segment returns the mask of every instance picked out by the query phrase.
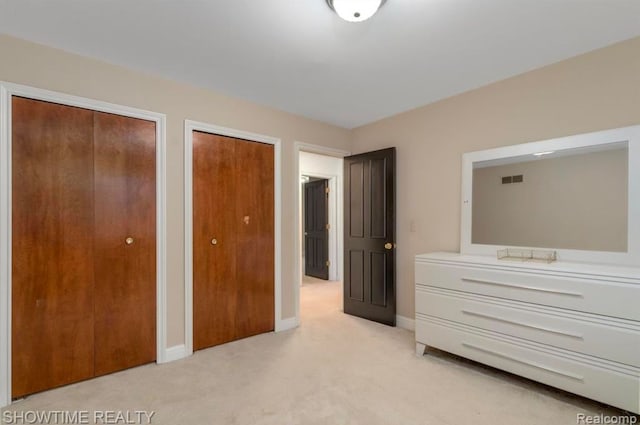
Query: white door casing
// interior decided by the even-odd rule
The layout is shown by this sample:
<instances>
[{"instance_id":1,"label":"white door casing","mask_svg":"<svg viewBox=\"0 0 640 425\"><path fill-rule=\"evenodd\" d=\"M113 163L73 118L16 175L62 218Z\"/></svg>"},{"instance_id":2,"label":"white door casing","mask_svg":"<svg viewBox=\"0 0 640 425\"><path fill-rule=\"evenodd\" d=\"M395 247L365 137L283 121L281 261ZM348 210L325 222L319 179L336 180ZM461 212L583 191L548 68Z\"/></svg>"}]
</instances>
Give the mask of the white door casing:
<instances>
[{"instance_id":1,"label":"white door casing","mask_svg":"<svg viewBox=\"0 0 640 425\"><path fill-rule=\"evenodd\" d=\"M17 96L119 115L155 122L156 126L156 296L157 364L168 361L166 342L166 163L166 115L158 113L76 96L0 81L0 348L0 407L11 404L11 271L12 267L11 238L12 187L11 180L11 142L12 138L11 121L11 97Z\"/></svg>"}]
</instances>

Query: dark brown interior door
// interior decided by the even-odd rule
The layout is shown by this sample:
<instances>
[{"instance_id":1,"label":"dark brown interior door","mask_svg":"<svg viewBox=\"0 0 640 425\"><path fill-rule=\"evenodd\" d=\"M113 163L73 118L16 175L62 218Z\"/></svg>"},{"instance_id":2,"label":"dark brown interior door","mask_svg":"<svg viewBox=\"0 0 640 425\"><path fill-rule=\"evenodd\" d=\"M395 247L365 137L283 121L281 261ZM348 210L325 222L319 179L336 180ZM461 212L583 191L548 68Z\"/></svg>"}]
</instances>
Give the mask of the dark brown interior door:
<instances>
[{"instance_id":1,"label":"dark brown interior door","mask_svg":"<svg viewBox=\"0 0 640 425\"><path fill-rule=\"evenodd\" d=\"M344 312L350 314L389 325L395 326L396 303L395 282L395 148L386 149L352 156L344 158L345 193L344 212L345 223L344 286Z\"/></svg>"},{"instance_id":2,"label":"dark brown interior door","mask_svg":"<svg viewBox=\"0 0 640 425\"><path fill-rule=\"evenodd\" d=\"M93 376L94 361L93 290L93 149L91 142L93 135L93 112L87 110L45 102L13 97L12 103L12 394L14 398L88 378Z\"/></svg>"},{"instance_id":3,"label":"dark brown interior door","mask_svg":"<svg viewBox=\"0 0 640 425\"><path fill-rule=\"evenodd\" d=\"M111 114L94 112L95 217L95 376L155 361L156 357L156 148L156 131L154 122Z\"/></svg>"},{"instance_id":4,"label":"dark brown interior door","mask_svg":"<svg viewBox=\"0 0 640 425\"><path fill-rule=\"evenodd\" d=\"M235 278L236 270L236 189L235 141L216 135L200 132L193 132L193 296L194 322L193 339L194 349L197 350L237 339L236 314L239 294Z\"/></svg>"},{"instance_id":5,"label":"dark brown interior door","mask_svg":"<svg viewBox=\"0 0 640 425\"><path fill-rule=\"evenodd\" d=\"M274 322L274 193L273 146L200 132L193 132L193 267L194 349L200 349L273 330Z\"/></svg>"},{"instance_id":6,"label":"dark brown interior door","mask_svg":"<svg viewBox=\"0 0 640 425\"><path fill-rule=\"evenodd\" d=\"M329 279L328 246L328 179L320 179L305 183L304 188L304 230L305 252L305 275L327 280Z\"/></svg>"}]
</instances>

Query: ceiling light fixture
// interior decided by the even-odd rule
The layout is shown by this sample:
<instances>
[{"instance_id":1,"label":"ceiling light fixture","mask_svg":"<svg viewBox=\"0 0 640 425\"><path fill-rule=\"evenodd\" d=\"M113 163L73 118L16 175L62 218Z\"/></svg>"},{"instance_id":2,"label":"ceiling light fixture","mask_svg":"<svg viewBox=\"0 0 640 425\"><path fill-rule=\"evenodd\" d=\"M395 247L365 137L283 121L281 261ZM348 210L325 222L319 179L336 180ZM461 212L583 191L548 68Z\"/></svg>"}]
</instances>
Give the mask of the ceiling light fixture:
<instances>
[{"instance_id":1,"label":"ceiling light fixture","mask_svg":"<svg viewBox=\"0 0 640 425\"><path fill-rule=\"evenodd\" d=\"M336 13L339 17L349 22L361 22L366 20L374 15L386 0L326 0L328 4Z\"/></svg>"}]
</instances>

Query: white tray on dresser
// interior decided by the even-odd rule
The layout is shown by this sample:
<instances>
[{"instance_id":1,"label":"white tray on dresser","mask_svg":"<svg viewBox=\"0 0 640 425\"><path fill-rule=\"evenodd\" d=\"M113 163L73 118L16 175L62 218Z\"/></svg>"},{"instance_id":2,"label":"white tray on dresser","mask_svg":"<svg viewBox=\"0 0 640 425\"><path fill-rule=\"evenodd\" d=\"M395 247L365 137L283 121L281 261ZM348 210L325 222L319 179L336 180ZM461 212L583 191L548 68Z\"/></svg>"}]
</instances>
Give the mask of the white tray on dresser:
<instances>
[{"instance_id":1,"label":"white tray on dresser","mask_svg":"<svg viewBox=\"0 0 640 425\"><path fill-rule=\"evenodd\" d=\"M427 345L636 413L640 413L640 268L558 262L547 264L498 260L490 257L447 253L416 255L415 265L416 339L416 354L422 355Z\"/></svg>"}]
</instances>

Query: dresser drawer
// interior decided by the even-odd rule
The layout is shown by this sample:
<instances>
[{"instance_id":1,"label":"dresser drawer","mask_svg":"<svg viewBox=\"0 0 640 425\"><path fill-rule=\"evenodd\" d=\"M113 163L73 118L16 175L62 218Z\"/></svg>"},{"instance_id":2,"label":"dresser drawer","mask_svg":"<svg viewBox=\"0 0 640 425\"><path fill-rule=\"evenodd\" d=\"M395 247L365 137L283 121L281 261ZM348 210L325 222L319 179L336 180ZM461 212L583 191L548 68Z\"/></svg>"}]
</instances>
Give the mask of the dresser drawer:
<instances>
[{"instance_id":1,"label":"dresser drawer","mask_svg":"<svg viewBox=\"0 0 640 425\"><path fill-rule=\"evenodd\" d=\"M637 304L640 299L640 285L613 282L595 279L582 279L552 275L548 273L518 272L489 269L469 266L453 266L418 262L415 266L416 280L417 285L425 285L520 301L634 320L640 320L640 309Z\"/></svg>"},{"instance_id":2,"label":"dresser drawer","mask_svg":"<svg viewBox=\"0 0 640 425\"><path fill-rule=\"evenodd\" d=\"M593 316L574 312L557 310L552 308L492 298L473 294L457 292L436 288L418 287L416 291L416 312L445 319L452 321L525 339L634 366L640 367L640 323L611 318Z\"/></svg>"},{"instance_id":3,"label":"dresser drawer","mask_svg":"<svg viewBox=\"0 0 640 425\"><path fill-rule=\"evenodd\" d=\"M582 358L568 353L547 349L543 346L494 333L478 331L441 320L432 321L423 317L416 317L416 336L417 342L443 350L550 385L630 411L640 414L640 371L636 368L619 368L606 363L599 364L597 359Z\"/></svg>"}]
</instances>

